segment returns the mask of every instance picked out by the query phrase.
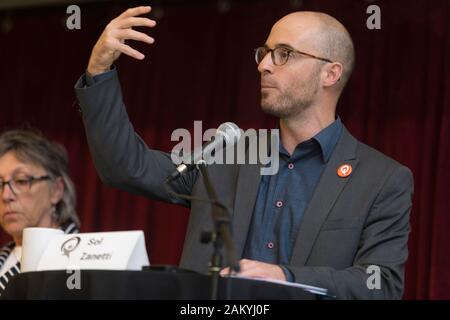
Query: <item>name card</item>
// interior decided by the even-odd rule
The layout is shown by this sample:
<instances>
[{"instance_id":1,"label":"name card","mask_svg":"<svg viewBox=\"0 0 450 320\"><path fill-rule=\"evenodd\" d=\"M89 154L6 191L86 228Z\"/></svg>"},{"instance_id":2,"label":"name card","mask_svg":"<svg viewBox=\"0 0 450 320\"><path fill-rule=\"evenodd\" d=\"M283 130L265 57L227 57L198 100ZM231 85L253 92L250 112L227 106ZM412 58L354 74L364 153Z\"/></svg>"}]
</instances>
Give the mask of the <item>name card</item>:
<instances>
[{"instance_id":1,"label":"name card","mask_svg":"<svg viewBox=\"0 0 450 320\"><path fill-rule=\"evenodd\" d=\"M38 264L35 268L28 266L26 271L62 270L67 269L74 269L129 270L141 270L143 266L149 266L149 261L145 245L144 233L141 231L120 231L118 232L107 232L54 235L47 243ZM22 259L26 260L25 255ZM24 244L24 253L25 251L25 242Z\"/></svg>"}]
</instances>

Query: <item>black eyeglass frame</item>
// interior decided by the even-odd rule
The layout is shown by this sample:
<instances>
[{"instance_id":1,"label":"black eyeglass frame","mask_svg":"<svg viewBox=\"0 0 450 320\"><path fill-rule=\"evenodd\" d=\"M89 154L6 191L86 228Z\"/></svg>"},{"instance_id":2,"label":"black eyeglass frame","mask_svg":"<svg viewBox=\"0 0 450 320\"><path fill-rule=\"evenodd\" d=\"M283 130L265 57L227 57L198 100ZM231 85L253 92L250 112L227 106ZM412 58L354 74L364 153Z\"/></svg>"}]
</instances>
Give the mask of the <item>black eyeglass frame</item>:
<instances>
[{"instance_id":1,"label":"black eyeglass frame","mask_svg":"<svg viewBox=\"0 0 450 320\"><path fill-rule=\"evenodd\" d=\"M271 53L271 57L273 64L278 66L283 65L287 63L291 55L291 53L295 53L303 55L311 58L320 60L329 63L333 63L333 61L327 58L320 57L312 54L301 51L300 51L289 46L283 45L281 45L274 48L275 49L270 49L266 46L260 47L254 49L255 53L255 60L257 64L261 63L264 58L269 52ZM285 61L282 63L276 63L275 60L275 51L280 49L288 51L288 54ZM258 62L258 52L261 50L265 50L265 54L262 56L261 61Z\"/></svg>"},{"instance_id":2,"label":"black eyeglass frame","mask_svg":"<svg viewBox=\"0 0 450 320\"><path fill-rule=\"evenodd\" d=\"M49 175L45 175L43 176L35 177L31 176L26 179L22 179L14 178L7 181L0 181L0 195L3 194L4 189L6 185L8 185L13 194L16 195L16 196L30 191L33 184L35 182L43 181L52 179ZM17 192L17 186L14 187L18 182L15 181L26 182L28 183L28 187L26 191L23 191Z\"/></svg>"}]
</instances>

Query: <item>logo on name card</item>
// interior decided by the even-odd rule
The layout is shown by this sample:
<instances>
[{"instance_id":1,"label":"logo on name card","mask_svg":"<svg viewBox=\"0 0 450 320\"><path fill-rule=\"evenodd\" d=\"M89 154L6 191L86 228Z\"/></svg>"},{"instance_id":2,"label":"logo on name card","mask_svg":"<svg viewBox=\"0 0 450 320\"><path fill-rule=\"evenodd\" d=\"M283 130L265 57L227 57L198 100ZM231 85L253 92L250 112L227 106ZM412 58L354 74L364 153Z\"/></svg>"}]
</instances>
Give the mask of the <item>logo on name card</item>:
<instances>
[{"instance_id":1,"label":"logo on name card","mask_svg":"<svg viewBox=\"0 0 450 320\"><path fill-rule=\"evenodd\" d=\"M79 245L81 241L81 238L77 236L75 236L65 241L61 246L61 251L63 255L67 256L68 259L70 259L70 253L74 251Z\"/></svg>"}]
</instances>

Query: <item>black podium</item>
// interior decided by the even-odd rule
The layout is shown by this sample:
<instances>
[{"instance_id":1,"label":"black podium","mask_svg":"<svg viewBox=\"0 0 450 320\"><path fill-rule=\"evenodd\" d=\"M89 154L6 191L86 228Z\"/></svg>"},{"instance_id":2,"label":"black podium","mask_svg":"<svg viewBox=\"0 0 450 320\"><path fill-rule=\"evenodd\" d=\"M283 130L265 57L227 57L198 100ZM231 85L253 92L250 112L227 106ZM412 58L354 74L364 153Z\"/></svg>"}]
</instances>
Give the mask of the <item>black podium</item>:
<instances>
[{"instance_id":1,"label":"black podium","mask_svg":"<svg viewBox=\"0 0 450 320\"><path fill-rule=\"evenodd\" d=\"M72 272L59 271L30 272L17 275L11 281L2 295L1 299L118 299L185 300L209 300L211 295L211 278L207 275L189 272L153 271L155 270L132 271L83 270L79 272L81 288L69 289L71 280ZM273 283L235 278L221 278L219 282L219 299L246 300L315 300L322 297L308 292L302 289Z\"/></svg>"}]
</instances>

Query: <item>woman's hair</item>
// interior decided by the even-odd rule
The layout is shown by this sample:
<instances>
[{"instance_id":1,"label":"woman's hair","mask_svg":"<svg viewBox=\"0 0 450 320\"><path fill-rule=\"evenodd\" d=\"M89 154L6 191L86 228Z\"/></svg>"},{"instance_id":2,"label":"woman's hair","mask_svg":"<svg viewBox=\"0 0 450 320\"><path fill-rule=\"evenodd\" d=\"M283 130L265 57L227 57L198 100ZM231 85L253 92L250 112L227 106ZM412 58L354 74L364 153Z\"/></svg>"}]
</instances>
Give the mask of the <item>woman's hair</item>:
<instances>
[{"instance_id":1,"label":"woman's hair","mask_svg":"<svg viewBox=\"0 0 450 320\"><path fill-rule=\"evenodd\" d=\"M64 227L73 222L79 227L80 222L75 209L76 199L76 192L74 184L68 174L68 157L66 149L60 143L51 142L44 137L39 131L27 129L19 129L6 132L0 135L0 158L9 152L14 152L15 156L22 162L40 166L45 169L51 178L54 179L61 177L64 184L64 190L62 198L56 205L55 212L59 225Z\"/></svg>"}]
</instances>

